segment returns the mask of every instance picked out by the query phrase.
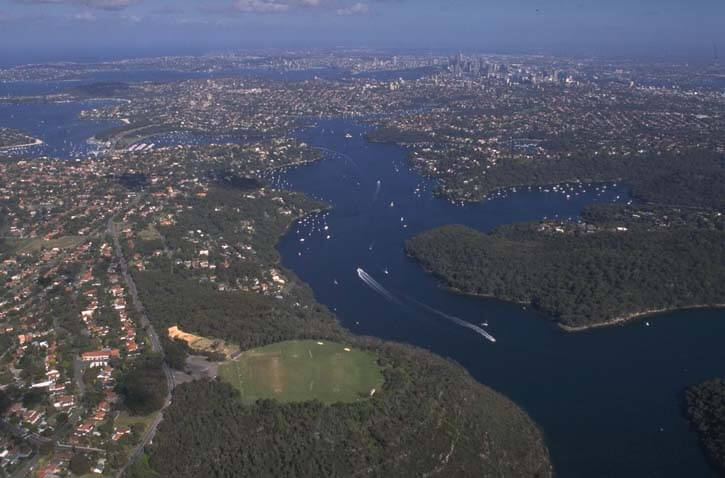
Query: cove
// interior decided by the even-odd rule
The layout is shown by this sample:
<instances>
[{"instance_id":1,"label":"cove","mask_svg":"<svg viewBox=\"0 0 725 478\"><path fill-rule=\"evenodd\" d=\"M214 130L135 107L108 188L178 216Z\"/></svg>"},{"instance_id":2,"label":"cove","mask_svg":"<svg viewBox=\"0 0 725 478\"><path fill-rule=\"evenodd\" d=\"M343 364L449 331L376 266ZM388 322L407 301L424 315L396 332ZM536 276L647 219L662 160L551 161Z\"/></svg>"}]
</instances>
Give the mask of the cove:
<instances>
[{"instance_id":1,"label":"cove","mask_svg":"<svg viewBox=\"0 0 725 478\"><path fill-rule=\"evenodd\" d=\"M682 413L684 388L706 379L725 375L725 312L714 310L680 311L646 319L653 325L646 328L644 318L625 325L567 334L530 308L494 300L463 296L445 290L403 253L404 240L431 228L447 224L463 224L485 232L506 223L556 217L576 218L584 206L592 203L630 200L626 186L566 186L577 192L568 199L562 194L525 188L485 202L461 206L432 195L433 183L406 167L406 149L393 145L367 143L365 126L347 120L324 120L300 133L300 138L313 146L336 152L327 160L283 171L269 178L274 185L300 191L330 203L331 211L296 223L278 245L283 264L311 286L318 300L335 311L343 325L357 334L413 344L460 363L479 381L502 393L524 408L544 430L557 477L716 477ZM432 309L482 327L496 338L495 344ZM372 289L357 276L360 267L384 288L389 297Z\"/></svg>"},{"instance_id":2,"label":"cove","mask_svg":"<svg viewBox=\"0 0 725 478\"><path fill-rule=\"evenodd\" d=\"M98 150L95 146L88 143L88 139L101 131L120 125L118 121L90 121L79 118L80 113L85 109L99 108L110 105L114 101L104 100L87 100L85 101L53 102L40 101L9 103L0 103L0 127L16 128L27 134L42 140L42 144L21 149L9 154L33 157L45 156L66 160L87 157Z\"/></svg>"}]
</instances>

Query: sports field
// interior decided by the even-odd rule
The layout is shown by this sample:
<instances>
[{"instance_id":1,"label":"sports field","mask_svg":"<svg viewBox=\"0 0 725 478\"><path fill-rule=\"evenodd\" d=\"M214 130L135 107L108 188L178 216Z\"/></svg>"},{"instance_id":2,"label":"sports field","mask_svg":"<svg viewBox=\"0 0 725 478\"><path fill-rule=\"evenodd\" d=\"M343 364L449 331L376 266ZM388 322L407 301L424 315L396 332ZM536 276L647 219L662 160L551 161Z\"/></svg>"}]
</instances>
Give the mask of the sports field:
<instances>
[{"instance_id":1,"label":"sports field","mask_svg":"<svg viewBox=\"0 0 725 478\"><path fill-rule=\"evenodd\" d=\"M350 348L334 342L308 340L310 341L287 341L247 351L235 360L219 365L219 377L230 383L241 392L243 400L248 403L265 398L273 398L283 402L306 401L316 399L325 403L352 402L369 397L373 389L379 390L383 381L382 373L375 354Z\"/></svg>"},{"instance_id":2,"label":"sports field","mask_svg":"<svg viewBox=\"0 0 725 478\"><path fill-rule=\"evenodd\" d=\"M82 236L63 236L55 239L47 240L37 238L33 239L9 241L14 248L15 253L19 254L26 253L34 253L43 250L50 250L54 248L66 249L78 246L87 239Z\"/></svg>"}]
</instances>

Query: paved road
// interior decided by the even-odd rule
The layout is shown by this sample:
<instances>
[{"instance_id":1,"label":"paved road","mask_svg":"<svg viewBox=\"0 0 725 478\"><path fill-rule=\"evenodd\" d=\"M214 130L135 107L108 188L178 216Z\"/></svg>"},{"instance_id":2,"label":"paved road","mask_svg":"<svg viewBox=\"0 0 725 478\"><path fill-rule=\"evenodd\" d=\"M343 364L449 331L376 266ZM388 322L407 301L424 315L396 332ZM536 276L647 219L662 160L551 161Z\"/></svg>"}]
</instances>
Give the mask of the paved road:
<instances>
[{"instance_id":1,"label":"paved road","mask_svg":"<svg viewBox=\"0 0 725 478\"><path fill-rule=\"evenodd\" d=\"M127 263L120 245L118 225L109 219L108 228L108 232L112 235L117 257L120 265L121 271L135 309L138 314L141 326L145 329L151 344L152 351L163 355L163 349L158 335L148 317L142 303L139 298L136 286L132 276L129 271ZM163 367L167 380L169 394L166 401L170 401L171 393L175 385L173 374L168 366L164 362Z\"/></svg>"},{"instance_id":2,"label":"paved road","mask_svg":"<svg viewBox=\"0 0 725 478\"><path fill-rule=\"evenodd\" d=\"M126 465L119 470L117 477L121 478L125 472L127 468L138 460L143 453L146 445L148 445L153 439L159 425L163 418L163 408L156 416L145 432L140 443L136 446L130 455ZM169 405L167 403L164 408Z\"/></svg>"},{"instance_id":3,"label":"paved road","mask_svg":"<svg viewBox=\"0 0 725 478\"><path fill-rule=\"evenodd\" d=\"M52 438L42 436L35 433L29 433L21 428L6 421L0 418L0 429L1 429L17 438L25 441L36 448L45 445L52 444L58 448L67 449L82 449L88 451L103 452L104 450L94 448L80 447L75 447L72 445L64 444L60 442L61 437L65 436L72 426L79 418L77 410L73 410L69 415L67 423L56 430ZM24 466L11 475L11 478L21 478L25 477L41 458L41 454L36 452L34 456L26 462Z\"/></svg>"},{"instance_id":4,"label":"paved road","mask_svg":"<svg viewBox=\"0 0 725 478\"><path fill-rule=\"evenodd\" d=\"M53 440L34 434L30 434L24 431L19 427L15 426L0 418L0 428L15 437L26 441L35 447L51 442ZM15 471L9 478L24 478L29 475L31 471L36 465L41 457L36 449L34 456L27 460L22 467Z\"/></svg>"},{"instance_id":5,"label":"paved road","mask_svg":"<svg viewBox=\"0 0 725 478\"><path fill-rule=\"evenodd\" d=\"M40 454L36 452L34 456L29 460L20 468L13 473L9 478L25 478L29 476L31 471L37 464L40 458Z\"/></svg>"},{"instance_id":6,"label":"paved road","mask_svg":"<svg viewBox=\"0 0 725 478\"><path fill-rule=\"evenodd\" d=\"M73 372L74 380L80 396L85 395L84 370L84 365L80 358L75 358L73 364Z\"/></svg>"},{"instance_id":7,"label":"paved road","mask_svg":"<svg viewBox=\"0 0 725 478\"><path fill-rule=\"evenodd\" d=\"M34 434L27 435L18 428L11 425L6 422L1 422L0 428L6 429L19 438L23 439L37 447L43 444L54 442L56 440L47 438ZM36 451L33 457L26 461L23 466L10 475L10 478L24 478L30 475L31 471L34 469L42 455ZM106 451L98 448L76 446L68 444L57 443L56 447L60 449L73 450L104 453Z\"/></svg>"},{"instance_id":8,"label":"paved road","mask_svg":"<svg viewBox=\"0 0 725 478\"><path fill-rule=\"evenodd\" d=\"M162 353L163 351L160 341L156 332L149 320L142 304L138 297L137 289L134 281L128 269L128 266L121 247L119 237L118 225L111 219L108 224L108 231L112 236L117 258L119 262L122 274L136 311L139 315L139 320L142 326L147 332L151 343L152 351L156 353Z\"/></svg>"},{"instance_id":9,"label":"paved road","mask_svg":"<svg viewBox=\"0 0 725 478\"><path fill-rule=\"evenodd\" d=\"M112 237L116 254L126 286L139 318L139 322L146 331L151 344L152 351L163 355L163 348L156 332L147 315L142 303L138 297L138 292L132 276L129 272L127 263L120 244L118 226L111 217L107 225L107 230ZM127 462L119 471L117 477L122 477L128 467L140 457L146 447L152 440L163 417L163 410L170 405L173 390L175 386L174 375L168 366L164 361L163 368L167 383L167 396L164 406L148 427L140 442L131 453Z\"/></svg>"},{"instance_id":10,"label":"paved road","mask_svg":"<svg viewBox=\"0 0 725 478\"><path fill-rule=\"evenodd\" d=\"M37 434L28 432L19 427L12 424L0 418L0 428L16 437L24 440L35 446L38 446L49 443L53 441L53 439L41 436Z\"/></svg>"},{"instance_id":11,"label":"paved road","mask_svg":"<svg viewBox=\"0 0 725 478\"><path fill-rule=\"evenodd\" d=\"M86 447L68 444L58 444L57 447L58 448L66 450L72 450L85 451L90 452L105 453L105 450L92 447Z\"/></svg>"}]
</instances>

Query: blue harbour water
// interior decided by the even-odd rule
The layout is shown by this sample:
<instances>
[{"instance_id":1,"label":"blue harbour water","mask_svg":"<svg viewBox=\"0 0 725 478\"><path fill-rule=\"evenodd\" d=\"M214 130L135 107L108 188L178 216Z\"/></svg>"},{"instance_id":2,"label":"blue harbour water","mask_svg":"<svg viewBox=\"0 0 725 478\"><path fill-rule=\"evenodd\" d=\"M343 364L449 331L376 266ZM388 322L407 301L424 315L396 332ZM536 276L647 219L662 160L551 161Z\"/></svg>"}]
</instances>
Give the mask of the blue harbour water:
<instances>
[{"instance_id":1,"label":"blue harbour water","mask_svg":"<svg viewBox=\"0 0 725 478\"><path fill-rule=\"evenodd\" d=\"M725 375L725 312L704 310L675 312L619 326L572 334L555 327L547 318L519 305L455 294L443 289L403 253L404 240L436 226L458 223L486 232L501 224L552 217L575 218L586 204L630 200L626 185L564 185L559 192L525 188L508 192L482 203L461 205L433 196L434 183L406 167L406 150L395 145L373 144L364 140L365 126L347 120L327 120L299 133L308 144L338 152L323 161L277 173L268 178L276 186L301 191L330 203L332 210L298 222L278 245L284 265L311 285L318 300L336 312L342 323L354 333L413 344L459 362L479 381L505 395L527 411L544 431L558 477L716 477L682 413L683 389L702 380ZM78 145L110 124L80 121L77 113L95 103L0 103L0 125L21 129L44 140L45 144L27 153L73 159L87 150ZM484 328L498 340L493 343L428 308ZM372 289L358 277L357 268L362 268L390 293L388 297Z\"/></svg>"},{"instance_id":2,"label":"blue harbour water","mask_svg":"<svg viewBox=\"0 0 725 478\"><path fill-rule=\"evenodd\" d=\"M7 154L19 154L33 156L46 156L64 159L73 159L82 158L97 151L97 147L86 141L97 133L120 124L114 121L89 121L80 119L79 114L84 110L102 107L109 104L110 100L90 100L81 102L0 102L0 127L16 128L23 132L43 141L43 144L15 150Z\"/></svg>"},{"instance_id":3,"label":"blue harbour water","mask_svg":"<svg viewBox=\"0 0 725 478\"><path fill-rule=\"evenodd\" d=\"M464 366L476 379L509 397L529 413L545 433L558 477L715 477L682 413L684 387L725 374L725 317L722 311L684 311L636 321L627 325L567 334L530 308L494 300L463 296L443 290L403 252L404 240L428 229L447 224L464 224L485 232L501 224L554 217L575 218L586 204L629 200L627 187L568 185L564 194L524 189L481 203L462 206L433 196L431 183L406 167L406 151L396 146L366 143L362 126L342 121L325 121L302 135L309 144L341 152L319 163L290 170L278 178L280 185L329 201L333 209L320 217L307 219L292 228L279 245L284 264L312 286L318 300L334 310L344 325L355 333L413 344L450 358ZM474 324L489 323L485 329L498 340L493 344L474 332L420 306L417 302ZM395 297L393 301L367 286L355 272L360 266Z\"/></svg>"}]
</instances>

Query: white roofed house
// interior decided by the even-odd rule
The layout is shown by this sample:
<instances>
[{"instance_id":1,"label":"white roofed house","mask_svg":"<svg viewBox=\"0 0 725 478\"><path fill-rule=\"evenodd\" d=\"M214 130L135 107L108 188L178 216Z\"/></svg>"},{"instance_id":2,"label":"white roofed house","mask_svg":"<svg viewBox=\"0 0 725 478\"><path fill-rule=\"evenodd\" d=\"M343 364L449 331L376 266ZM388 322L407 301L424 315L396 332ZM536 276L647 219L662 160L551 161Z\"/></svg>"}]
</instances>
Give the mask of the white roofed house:
<instances>
[{"instance_id":1,"label":"white roofed house","mask_svg":"<svg viewBox=\"0 0 725 478\"><path fill-rule=\"evenodd\" d=\"M74 397L70 395L59 395L51 399L54 408L59 409L63 409L71 407L75 404Z\"/></svg>"},{"instance_id":2,"label":"white roofed house","mask_svg":"<svg viewBox=\"0 0 725 478\"><path fill-rule=\"evenodd\" d=\"M81 360L86 363L91 367L99 367L106 366L112 357L120 357L120 351L117 349L104 349L95 351L85 352L81 354Z\"/></svg>"}]
</instances>

